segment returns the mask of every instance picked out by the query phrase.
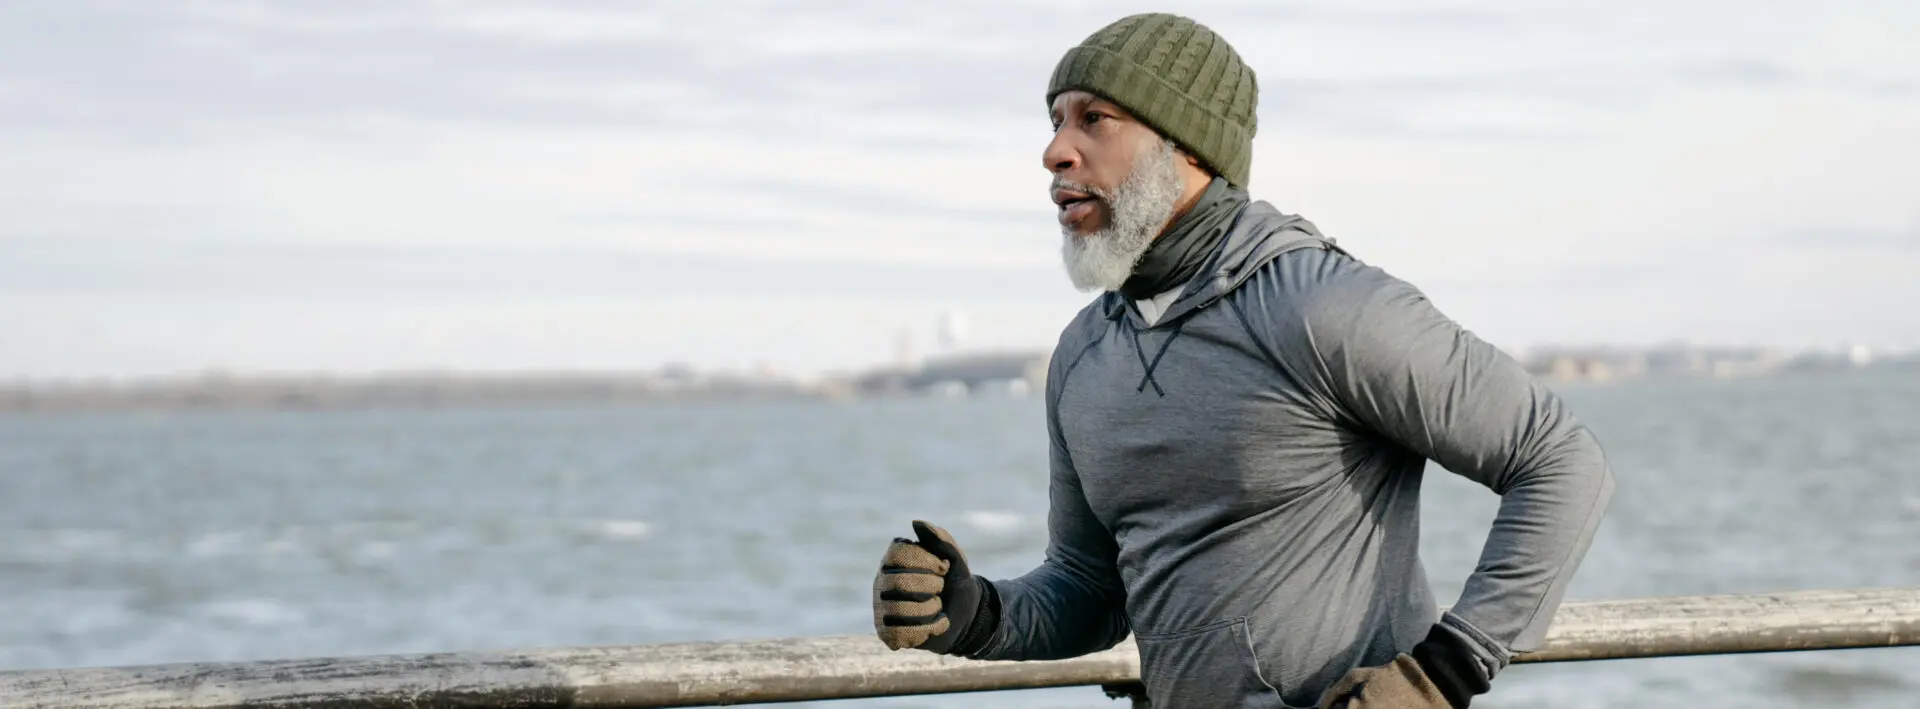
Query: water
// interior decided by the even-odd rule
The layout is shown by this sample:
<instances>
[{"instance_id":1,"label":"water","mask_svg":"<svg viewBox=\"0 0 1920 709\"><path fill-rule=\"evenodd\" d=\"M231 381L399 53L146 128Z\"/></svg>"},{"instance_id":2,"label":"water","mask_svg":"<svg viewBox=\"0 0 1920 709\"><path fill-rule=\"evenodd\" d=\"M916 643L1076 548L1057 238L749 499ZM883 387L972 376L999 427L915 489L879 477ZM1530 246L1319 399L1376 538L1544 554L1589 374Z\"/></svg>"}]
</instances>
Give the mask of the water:
<instances>
[{"instance_id":1,"label":"water","mask_svg":"<svg viewBox=\"0 0 1920 709\"><path fill-rule=\"evenodd\" d=\"M948 525L985 575L1014 576L1038 561L1044 538L1045 440L1037 398L832 403L728 404L522 410L141 414L0 417L0 669L633 643L870 632L869 577L883 545L918 516ZM1600 598L1920 584L1920 373L1865 373L1738 381L1643 382L1562 388L1607 445L1619 478L1618 496L1569 597ZM1920 648L1511 667L1475 707L1753 706L1920 707ZM1452 599L1470 569L1497 501L1491 493L1436 469L1428 484L1423 551L1442 599ZM851 701L842 707L1116 707L1092 687L1027 692Z\"/></svg>"}]
</instances>

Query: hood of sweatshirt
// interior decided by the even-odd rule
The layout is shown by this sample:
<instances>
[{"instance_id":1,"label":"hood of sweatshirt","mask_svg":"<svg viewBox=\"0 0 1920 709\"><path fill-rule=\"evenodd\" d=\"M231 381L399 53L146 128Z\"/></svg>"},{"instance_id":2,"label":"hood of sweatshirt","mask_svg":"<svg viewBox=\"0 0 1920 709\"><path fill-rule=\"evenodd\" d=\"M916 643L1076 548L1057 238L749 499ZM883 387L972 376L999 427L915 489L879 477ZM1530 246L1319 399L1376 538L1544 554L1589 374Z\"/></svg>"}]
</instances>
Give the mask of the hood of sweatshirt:
<instances>
[{"instance_id":1,"label":"hood of sweatshirt","mask_svg":"<svg viewBox=\"0 0 1920 709\"><path fill-rule=\"evenodd\" d=\"M1149 326L1142 315L1119 292L1107 292L1102 297L1102 310L1111 319L1117 319L1123 310L1136 328L1164 327L1177 323L1184 317L1213 304L1242 285L1266 264L1280 255L1296 249L1333 245L1333 240L1323 236L1311 222L1297 215L1284 214L1267 201L1251 201L1243 207L1199 273L1186 283L1181 293L1154 325Z\"/></svg>"}]
</instances>

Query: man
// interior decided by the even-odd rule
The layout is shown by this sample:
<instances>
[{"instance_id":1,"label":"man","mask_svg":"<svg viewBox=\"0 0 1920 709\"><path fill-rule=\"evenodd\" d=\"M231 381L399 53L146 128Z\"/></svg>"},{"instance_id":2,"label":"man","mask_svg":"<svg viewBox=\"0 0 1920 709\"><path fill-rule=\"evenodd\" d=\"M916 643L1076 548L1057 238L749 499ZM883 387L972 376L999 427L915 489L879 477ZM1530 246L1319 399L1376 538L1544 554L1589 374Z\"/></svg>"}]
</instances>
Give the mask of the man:
<instances>
[{"instance_id":1,"label":"man","mask_svg":"<svg viewBox=\"0 0 1920 709\"><path fill-rule=\"evenodd\" d=\"M1612 476L1595 437L1517 363L1452 322L1412 286L1343 252L1306 221L1246 196L1258 88L1253 73L1219 35L1184 17L1149 13L1120 19L1066 53L1052 75L1047 97L1056 133L1043 154L1064 234L1064 260L1076 287L1104 291L1066 327L1053 354L1045 397L1051 448L1049 539L1044 563L1020 578L990 581L972 574L954 537L924 521L888 548L873 589L876 632L890 646L994 660L1060 659L1100 651L1134 635L1147 694L1155 707L1467 707L1515 654L1538 646L1612 494ZM1427 459L1485 485L1503 497L1480 559L1457 602L1440 614L1418 556L1418 493Z\"/></svg>"}]
</instances>

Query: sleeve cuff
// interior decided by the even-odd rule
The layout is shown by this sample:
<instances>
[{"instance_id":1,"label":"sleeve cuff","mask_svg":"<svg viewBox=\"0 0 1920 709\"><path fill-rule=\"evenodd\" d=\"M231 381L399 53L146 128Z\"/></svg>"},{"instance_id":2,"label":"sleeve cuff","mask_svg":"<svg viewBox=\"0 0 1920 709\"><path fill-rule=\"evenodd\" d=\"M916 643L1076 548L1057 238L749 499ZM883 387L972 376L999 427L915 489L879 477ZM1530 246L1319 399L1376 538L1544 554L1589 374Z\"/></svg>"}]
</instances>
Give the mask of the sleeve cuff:
<instances>
[{"instance_id":1,"label":"sleeve cuff","mask_svg":"<svg viewBox=\"0 0 1920 709\"><path fill-rule=\"evenodd\" d=\"M973 658L987 648L998 627L1001 613L1001 605L997 590L991 582L977 575L974 580L982 586L981 601L972 621L956 640L948 654L963 657Z\"/></svg>"},{"instance_id":2,"label":"sleeve cuff","mask_svg":"<svg viewBox=\"0 0 1920 709\"><path fill-rule=\"evenodd\" d=\"M1424 639L1409 652L1411 656L1454 709L1464 709L1469 706L1472 697L1487 692L1490 688L1490 677L1468 641L1442 624L1436 624Z\"/></svg>"}]
</instances>

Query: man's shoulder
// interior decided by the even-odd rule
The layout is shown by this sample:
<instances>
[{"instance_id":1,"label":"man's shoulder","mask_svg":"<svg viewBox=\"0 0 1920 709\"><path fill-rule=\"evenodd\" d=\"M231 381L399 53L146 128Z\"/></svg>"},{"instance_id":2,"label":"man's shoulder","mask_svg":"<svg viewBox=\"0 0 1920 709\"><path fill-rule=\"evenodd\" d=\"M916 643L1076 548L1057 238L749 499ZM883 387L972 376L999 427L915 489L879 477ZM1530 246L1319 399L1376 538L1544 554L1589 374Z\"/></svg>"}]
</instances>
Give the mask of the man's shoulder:
<instances>
[{"instance_id":1,"label":"man's shoulder","mask_svg":"<svg viewBox=\"0 0 1920 709\"><path fill-rule=\"evenodd\" d=\"M1330 309L1345 309L1358 306L1380 291L1413 287L1407 282L1330 243L1324 247L1295 249L1278 255L1258 269L1241 289L1239 295L1265 301L1289 311L1308 314Z\"/></svg>"},{"instance_id":2,"label":"man's shoulder","mask_svg":"<svg viewBox=\"0 0 1920 709\"><path fill-rule=\"evenodd\" d=\"M1388 311L1426 299L1423 293L1409 282L1340 248L1297 249L1280 255L1261 267L1235 294L1242 308L1268 337L1278 340L1301 338L1308 340L1338 336L1392 317Z\"/></svg>"}]
</instances>

